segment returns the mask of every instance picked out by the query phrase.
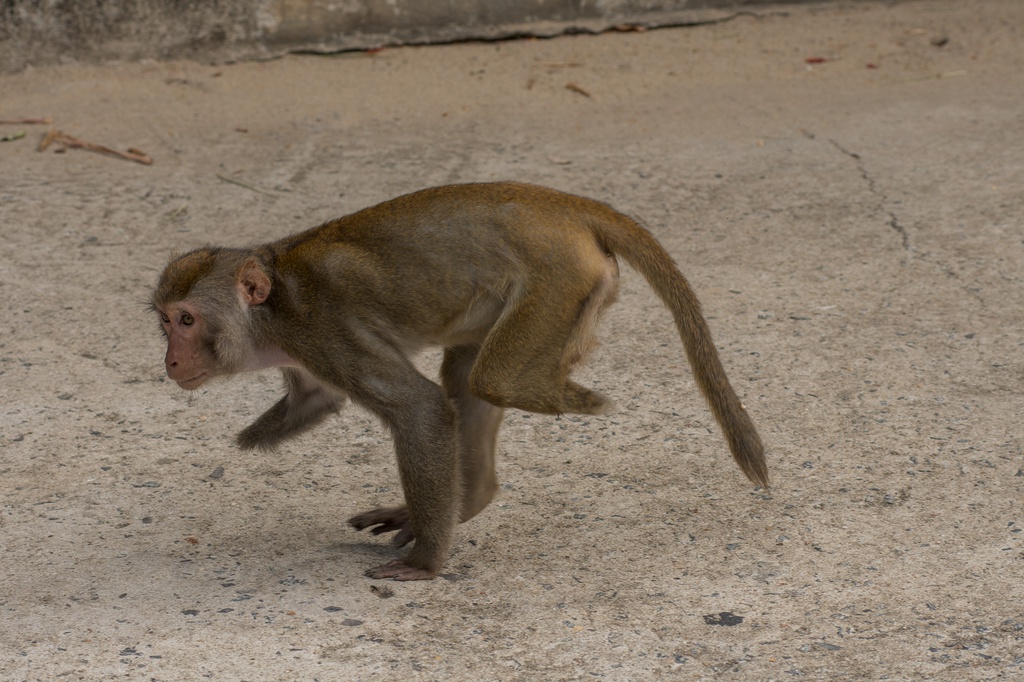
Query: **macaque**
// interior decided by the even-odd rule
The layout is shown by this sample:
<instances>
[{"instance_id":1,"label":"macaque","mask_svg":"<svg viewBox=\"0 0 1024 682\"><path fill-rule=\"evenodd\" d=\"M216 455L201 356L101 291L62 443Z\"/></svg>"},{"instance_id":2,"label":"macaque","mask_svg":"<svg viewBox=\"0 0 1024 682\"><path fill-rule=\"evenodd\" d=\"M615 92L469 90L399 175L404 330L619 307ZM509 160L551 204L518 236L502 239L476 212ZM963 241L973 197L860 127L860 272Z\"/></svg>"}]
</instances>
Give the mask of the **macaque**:
<instances>
[{"instance_id":1,"label":"macaque","mask_svg":"<svg viewBox=\"0 0 1024 682\"><path fill-rule=\"evenodd\" d=\"M271 367L282 369L287 393L236 438L240 447L269 449L319 423L350 398L379 417L393 436L405 505L372 510L349 519L356 529L372 528L375 534L396 531L395 545L414 544L407 556L368 570L369 577L414 580L435 578L449 553L456 523L469 520L490 503L499 488L494 465L497 435L506 407L546 414L602 414L611 407L608 398L569 379L570 370L588 354L601 311L616 298L619 256L643 275L672 314L697 382L722 430L737 464L753 483L767 488L768 472L759 435L726 376L696 295L663 247L637 222L600 202L528 184L505 182L443 186L406 195L271 243L250 248L202 247L169 262L151 298L167 340L166 372L183 390L196 390L211 378ZM423 376L409 358L429 345L444 348L439 384Z\"/></svg>"}]
</instances>

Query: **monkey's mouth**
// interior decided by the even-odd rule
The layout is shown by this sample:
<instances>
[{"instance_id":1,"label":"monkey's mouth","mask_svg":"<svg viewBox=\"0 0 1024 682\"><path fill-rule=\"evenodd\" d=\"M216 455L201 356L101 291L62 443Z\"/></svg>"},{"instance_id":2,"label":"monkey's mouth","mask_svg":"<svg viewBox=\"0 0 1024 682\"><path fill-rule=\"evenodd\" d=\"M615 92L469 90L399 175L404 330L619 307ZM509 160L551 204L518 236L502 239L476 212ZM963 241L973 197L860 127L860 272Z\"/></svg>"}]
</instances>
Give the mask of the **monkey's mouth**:
<instances>
[{"instance_id":1,"label":"monkey's mouth","mask_svg":"<svg viewBox=\"0 0 1024 682\"><path fill-rule=\"evenodd\" d=\"M185 390L194 390L198 388L208 380L209 376L206 372L202 373L189 379L182 380L178 380L177 383L179 387Z\"/></svg>"}]
</instances>

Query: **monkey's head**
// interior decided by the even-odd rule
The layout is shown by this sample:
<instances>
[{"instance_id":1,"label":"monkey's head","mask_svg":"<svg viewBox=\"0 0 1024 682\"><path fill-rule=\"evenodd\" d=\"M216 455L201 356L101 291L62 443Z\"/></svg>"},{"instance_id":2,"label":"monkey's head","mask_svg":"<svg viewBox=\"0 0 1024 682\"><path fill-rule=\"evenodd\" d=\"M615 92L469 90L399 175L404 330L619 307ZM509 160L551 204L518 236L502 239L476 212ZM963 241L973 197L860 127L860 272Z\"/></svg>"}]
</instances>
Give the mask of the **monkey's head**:
<instances>
[{"instance_id":1,"label":"monkey's head","mask_svg":"<svg viewBox=\"0 0 1024 682\"><path fill-rule=\"evenodd\" d=\"M163 333L167 340L165 363L167 375L185 390L195 390L212 378L253 368L256 352L253 341L251 309L263 303L270 294L271 280L250 251L205 247L171 260L164 270L152 295L152 308L159 316Z\"/></svg>"}]
</instances>

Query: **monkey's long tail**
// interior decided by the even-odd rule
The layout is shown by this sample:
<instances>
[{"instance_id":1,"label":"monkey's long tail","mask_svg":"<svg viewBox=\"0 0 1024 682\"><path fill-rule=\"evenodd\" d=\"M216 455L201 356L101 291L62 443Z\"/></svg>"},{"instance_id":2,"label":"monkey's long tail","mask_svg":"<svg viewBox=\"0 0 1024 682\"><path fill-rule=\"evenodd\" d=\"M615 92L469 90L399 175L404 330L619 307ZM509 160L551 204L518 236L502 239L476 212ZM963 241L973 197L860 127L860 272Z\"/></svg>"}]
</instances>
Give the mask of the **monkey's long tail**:
<instances>
[{"instance_id":1,"label":"monkey's long tail","mask_svg":"<svg viewBox=\"0 0 1024 682\"><path fill-rule=\"evenodd\" d=\"M752 421L728 380L701 309L699 300L669 254L643 226L608 207L601 205L601 212L591 224L600 242L612 253L621 256L635 269L641 273L671 312L683 343L695 378L725 436L735 461L747 477L755 484L767 488L769 483L763 444Z\"/></svg>"}]
</instances>

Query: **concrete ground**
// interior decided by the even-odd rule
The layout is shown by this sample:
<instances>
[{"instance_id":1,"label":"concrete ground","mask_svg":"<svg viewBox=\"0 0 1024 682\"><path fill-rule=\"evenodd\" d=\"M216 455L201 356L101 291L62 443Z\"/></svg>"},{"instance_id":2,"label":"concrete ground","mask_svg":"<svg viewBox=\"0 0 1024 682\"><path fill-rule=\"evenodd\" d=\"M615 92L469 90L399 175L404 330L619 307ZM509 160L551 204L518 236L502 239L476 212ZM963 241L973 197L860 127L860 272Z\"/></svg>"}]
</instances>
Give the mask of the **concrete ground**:
<instances>
[{"instance_id":1,"label":"concrete ground","mask_svg":"<svg viewBox=\"0 0 1024 682\"><path fill-rule=\"evenodd\" d=\"M705 27L493 44L466 44L217 66L186 62L39 68L0 78L0 119L47 116L66 134L120 149L139 148L155 160L151 167L78 149L35 151L46 126L1 125L0 157L0 678L7 680L483 680L488 679L1007 680L1024 677L1024 444L1018 418L1024 404L1024 3L935 1L788 8ZM239 244L271 239L424 185L501 178L526 180L596 197L642 219L673 253L701 296L730 376L768 443L773 489L755 491L740 475L695 388L667 314L639 276L626 270L620 300L603 321L603 345L579 377L617 400L618 412L598 419L509 413L500 447L500 500L463 527L442 579L418 583L372 582L362 571L397 554L385 541L347 528L348 515L401 497L390 444L376 420L356 407L274 454L241 454L230 438L281 394L275 371L248 375L188 395L163 377L161 337L145 300L168 254L209 242Z\"/></svg>"}]
</instances>

